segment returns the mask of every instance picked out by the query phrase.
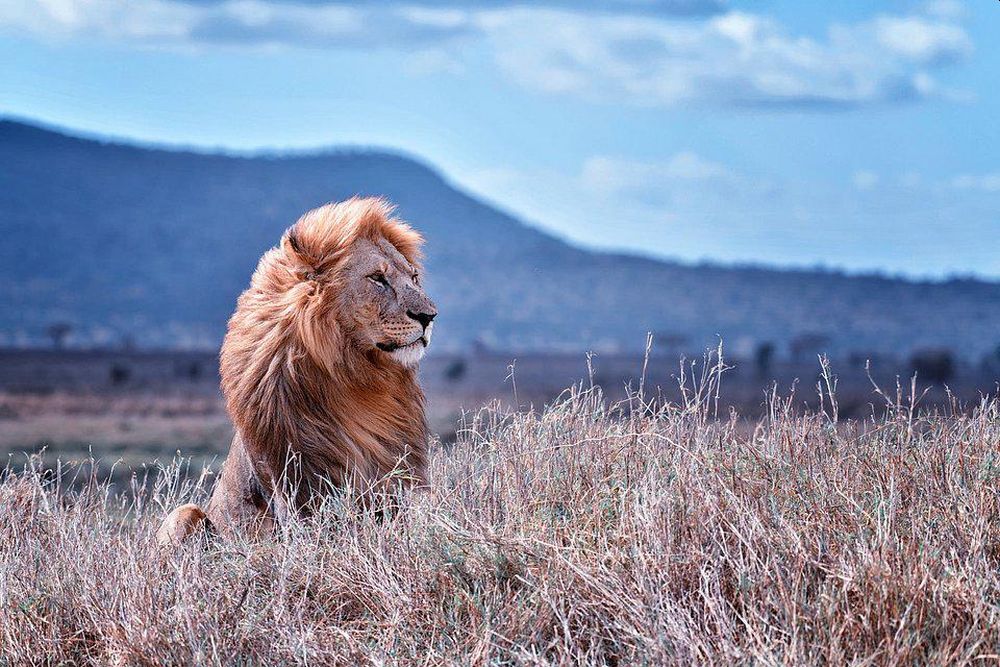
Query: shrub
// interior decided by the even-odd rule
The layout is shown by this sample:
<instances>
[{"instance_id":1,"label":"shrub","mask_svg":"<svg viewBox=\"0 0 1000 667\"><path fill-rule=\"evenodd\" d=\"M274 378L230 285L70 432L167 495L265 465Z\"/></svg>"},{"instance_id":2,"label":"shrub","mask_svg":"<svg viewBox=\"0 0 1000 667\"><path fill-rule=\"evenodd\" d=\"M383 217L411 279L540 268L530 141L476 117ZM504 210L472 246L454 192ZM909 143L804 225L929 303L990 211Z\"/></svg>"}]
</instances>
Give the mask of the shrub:
<instances>
[{"instance_id":1,"label":"shrub","mask_svg":"<svg viewBox=\"0 0 1000 667\"><path fill-rule=\"evenodd\" d=\"M925 349L914 352L910 360L911 369L917 375L918 379L933 383L942 384L951 380L955 373L955 362L954 357L950 350L944 349Z\"/></svg>"}]
</instances>

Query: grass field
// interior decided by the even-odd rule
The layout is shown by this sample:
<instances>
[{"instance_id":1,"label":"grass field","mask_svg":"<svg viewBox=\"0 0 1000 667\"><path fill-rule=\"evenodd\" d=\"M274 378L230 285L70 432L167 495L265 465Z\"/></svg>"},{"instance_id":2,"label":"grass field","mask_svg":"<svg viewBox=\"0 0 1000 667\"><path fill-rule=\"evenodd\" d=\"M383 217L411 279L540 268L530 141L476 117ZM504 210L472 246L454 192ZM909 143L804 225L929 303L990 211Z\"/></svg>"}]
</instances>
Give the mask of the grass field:
<instances>
[{"instance_id":1,"label":"grass field","mask_svg":"<svg viewBox=\"0 0 1000 667\"><path fill-rule=\"evenodd\" d=\"M424 665L449 664L979 664L1000 657L1000 404L990 398L969 409L922 413L909 399L907 386L879 398L885 404L870 417L839 421L836 396L825 392L821 409L801 412L795 402L773 395L759 421L716 413L715 375L692 383L681 404L649 405L638 395L611 405L597 389L576 388L542 411L513 412L494 404L466 417L455 443L435 446L429 489L409 496L398 514L382 522L355 510L350 498L331 498L319 516L287 526L273 538L255 542L196 539L175 551L158 549L152 536L165 510L184 500L204 501L208 481L168 468L150 485L137 480L133 492L114 493L104 482L108 469L72 468L53 475L34 462L0 482L0 653L3 664L183 665L194 664Z\"/></svg>"}]
</instances>

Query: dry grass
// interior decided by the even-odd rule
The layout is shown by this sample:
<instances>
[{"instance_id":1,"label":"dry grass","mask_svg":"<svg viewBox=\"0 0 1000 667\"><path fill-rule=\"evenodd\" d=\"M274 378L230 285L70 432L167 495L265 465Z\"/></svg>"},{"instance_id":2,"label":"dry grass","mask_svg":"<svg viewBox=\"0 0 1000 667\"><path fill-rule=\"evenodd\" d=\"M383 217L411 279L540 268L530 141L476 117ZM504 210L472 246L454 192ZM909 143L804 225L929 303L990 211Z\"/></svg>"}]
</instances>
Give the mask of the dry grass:
<instances>
[{"instance_id":1,"label":"dry grass","mask_svg":"<svg viewBox=\"0 0 1000 667\"><path fill-rule=\"evenodd\" d=\"M470 417L455 446L435 450L431 490L411 497L396 517L381 521L353 511L349 498L332 500L318 517L289 526L272 540L256 543L196 540L175 553L158 551L151 538L164 509L189 498L204 500L205 481L182 485L176 468L162 475L155 488L114 497L95 476L78 491L32 467L0 484L0 651L4 664L705 664L946 664L996 660L1000 649L1000 503L1000 405L991 399L965 413L923 414L895 398L880 417L837 424L828 395L822 412L801 414L772 396L767 417L758 422L713 417L713 377L682 406L606 405L597 390L575 390L544 412L514 413L489 407Z\"/></svg>"}]
</instances>

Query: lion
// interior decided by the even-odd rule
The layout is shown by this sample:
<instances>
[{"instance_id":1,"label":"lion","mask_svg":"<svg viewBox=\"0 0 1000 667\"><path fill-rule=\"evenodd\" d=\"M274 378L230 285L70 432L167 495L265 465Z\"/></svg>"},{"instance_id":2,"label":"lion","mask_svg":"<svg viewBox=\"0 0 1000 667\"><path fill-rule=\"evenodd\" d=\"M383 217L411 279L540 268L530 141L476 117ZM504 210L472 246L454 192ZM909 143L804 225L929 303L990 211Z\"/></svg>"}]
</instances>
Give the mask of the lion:
<instances>
[{"instance_id":1,"label":"lion","mask_svg":"<svg viewBox=\"0 0 1000 667\"><path fill-rule=\"evenodd\" d=\"M406 223L393 217L393 207L381 198L356 198L310 210L283 234L279 245L264 253L228 324L220 356L221 388L236 434L206 509L190 504L173 509L156 534L162 544L177 544L205 523L223 533L269 530L293 513L308 514L331 488L352 489L362 498L389 483L411 487L425 483L428 438L423 395L417 381L417 366L430 342L437 309L421 285L421 236Z\"/></svg>"}]
</instances>

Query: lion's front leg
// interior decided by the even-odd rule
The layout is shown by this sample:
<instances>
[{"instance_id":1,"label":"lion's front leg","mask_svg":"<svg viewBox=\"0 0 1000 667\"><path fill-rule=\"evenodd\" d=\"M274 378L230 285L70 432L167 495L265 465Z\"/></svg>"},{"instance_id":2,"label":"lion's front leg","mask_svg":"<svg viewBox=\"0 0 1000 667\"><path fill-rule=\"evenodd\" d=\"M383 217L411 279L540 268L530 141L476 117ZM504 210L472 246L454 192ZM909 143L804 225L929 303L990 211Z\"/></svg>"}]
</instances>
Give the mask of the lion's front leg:
<instances>
[{"instance_id":1,"label":"lion's front leg","mask_svg":"<svg viewBox=\"0 0 1000 667\"><path fill-rule=\"evenodd\" d=\"M206 518L206 513L198 505L190 503L176 508L164 519L156 534L157 541L162 545L178 545L185 541L189 536L201 527Z\"/></svg>"},{"instance_id":2,"label":"lion's front leg","mask_svg":"<svg viewBox=\"0 0 1000 667\"><path fill-rule=\"evenodd\" d=\"M207 515L214 528L224 535L231 536L239 534L258 536L270 534L274 527L274 518L268 504L239 434L234 437L231 448L207 508Z\"/></svg>"}]
</instances>

